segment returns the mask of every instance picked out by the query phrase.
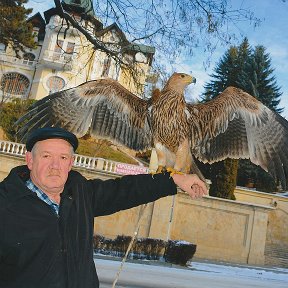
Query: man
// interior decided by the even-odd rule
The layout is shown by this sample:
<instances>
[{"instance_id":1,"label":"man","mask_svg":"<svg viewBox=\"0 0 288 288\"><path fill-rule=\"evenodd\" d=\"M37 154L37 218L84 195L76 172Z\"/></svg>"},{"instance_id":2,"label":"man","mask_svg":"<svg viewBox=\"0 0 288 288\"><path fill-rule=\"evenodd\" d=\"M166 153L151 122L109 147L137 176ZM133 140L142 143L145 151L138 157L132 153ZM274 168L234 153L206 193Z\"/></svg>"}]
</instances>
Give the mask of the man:
<instances>
[{"instance_id":1,"label":"man","mask_svg":"<svg viewBox=\"0 0 288 288\"><path fill-rule=\"evenodd\" d=\"M150 202L165 196L176 194L176 184L192 197L200 197L207 193L206 186L196 175L162 174L124 176L120 178L103 181L98 179L88 180L79 173L71 170L74 158L73 154L79 144L75 135L61 128L49 127L36 130L29 135L26 144L26 161L27 165L14 168L0 186L0 288L91 288L100 287L93 259L93 222L95 216L107 215L145 203Z\"/></svg>"}]
</instances>

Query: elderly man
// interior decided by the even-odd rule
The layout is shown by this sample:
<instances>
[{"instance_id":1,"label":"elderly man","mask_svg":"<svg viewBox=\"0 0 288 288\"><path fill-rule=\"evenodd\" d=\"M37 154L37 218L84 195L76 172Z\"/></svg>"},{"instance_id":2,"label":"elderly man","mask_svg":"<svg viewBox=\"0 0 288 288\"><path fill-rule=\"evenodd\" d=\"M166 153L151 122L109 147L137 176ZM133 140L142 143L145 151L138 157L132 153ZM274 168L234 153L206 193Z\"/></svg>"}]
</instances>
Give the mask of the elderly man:
<instances>
[{"instance_id":1,"label":"elderly man","mask_svg":"<svg viewBox=\"0 0 288 288\"><path fill-rule=\"evenodd\" d=\"M29 135L26 145L26 161L27 165L14 168L0 186L0 288L7 288L93 288L100 287L93 259L93 227L94 217L107 215L145 203L150 202L165 196L176 194L176 184L192 197L200 197L207 193L206 186L196 175L163 174L124 176L120 178L103 181L98 179L88 180L79 173L71 170L74 158L73 154L78 145L78 141L74 134L60 128L50 127L36 130Z\"/></svg>"}]
</instances>

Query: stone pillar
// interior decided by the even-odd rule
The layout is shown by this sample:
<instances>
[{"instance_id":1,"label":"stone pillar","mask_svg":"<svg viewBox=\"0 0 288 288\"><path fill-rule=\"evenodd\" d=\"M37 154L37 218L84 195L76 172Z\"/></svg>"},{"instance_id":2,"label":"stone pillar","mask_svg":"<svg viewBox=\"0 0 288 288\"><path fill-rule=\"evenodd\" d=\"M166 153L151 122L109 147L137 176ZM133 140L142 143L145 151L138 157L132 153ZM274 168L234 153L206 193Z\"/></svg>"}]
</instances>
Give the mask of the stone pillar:
<instances>
[{"instance_id":1,"label":"stone pillar","mask_svg":"<svg viewBox=\"0 0 288 288\"><path fill-rule=\"evenodd\" d=\"M265 258L264 254L266 241L266 237L268 221L268 214L265 210L254 207L253 223L252 224L250 243L248 254L247 261L248 264L257 265L264 265L265 263ZM262 228L265 227L265 229Z\"/></svg>"}]
</instances>

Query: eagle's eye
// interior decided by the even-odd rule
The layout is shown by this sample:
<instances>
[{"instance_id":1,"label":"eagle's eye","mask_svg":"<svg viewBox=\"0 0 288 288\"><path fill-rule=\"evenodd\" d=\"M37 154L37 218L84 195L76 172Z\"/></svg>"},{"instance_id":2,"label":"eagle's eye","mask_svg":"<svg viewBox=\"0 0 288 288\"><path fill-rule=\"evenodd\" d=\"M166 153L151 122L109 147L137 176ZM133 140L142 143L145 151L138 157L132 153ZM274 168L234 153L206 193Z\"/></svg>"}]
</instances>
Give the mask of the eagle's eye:
<instances>
[{"instance_id":1,"label":"eagle's eye","mask_svg":"<svg viewBox=\"0 0 288 288\"><path fill-rule=\"evenodd\" d=\"M181 74L181 77L184 78L185 76L185 74Z\"/></svg>"}]
</instances>

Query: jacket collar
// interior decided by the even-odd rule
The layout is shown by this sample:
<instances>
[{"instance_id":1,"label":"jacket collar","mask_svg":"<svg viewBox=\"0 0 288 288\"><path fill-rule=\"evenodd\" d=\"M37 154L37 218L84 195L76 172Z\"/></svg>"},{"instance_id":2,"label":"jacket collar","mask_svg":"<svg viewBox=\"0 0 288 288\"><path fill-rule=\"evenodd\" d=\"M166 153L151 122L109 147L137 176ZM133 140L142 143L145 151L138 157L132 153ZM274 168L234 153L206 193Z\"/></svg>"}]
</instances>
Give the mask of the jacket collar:
<instances>
[{"instance_id":1,"label":"jacket collar","mask_svg":"<svg viewBox=\"0 0 288 288\"><path fill-rule=\"evenodd\" d=\"M19 199L28 195L32 195L37 196L36 194L26 187L25 183L30 177L30 171L27 166L28 165L24 165L22 166L18 166L14 168L12 168L9 174L5 180L3 182L5 186L7 192L6 195L7 199L11 201L15 201ZM69 197L70 200L72 196L71 188L72 188L71 182L69 185L69 179L71 179L71 173L70 171L69 176L62 195L60 196Z\"/></svg>"},{"instance_id":2,"label":"jacket collar","mask_svg":"<svg viewBox=\"0 0 288 288\"><path fill-rule=\"evenodd\" d=\"M18 199L19 198L29 195L34 195L34 193L27 188L25 184L25 181L29 179L30 175L30 171L26 165L22 165L24 166L18 166L12 169L7 177L3 182L7 191L6 196L10 201L14 201Z\"/></svg>"}]
</instances>

